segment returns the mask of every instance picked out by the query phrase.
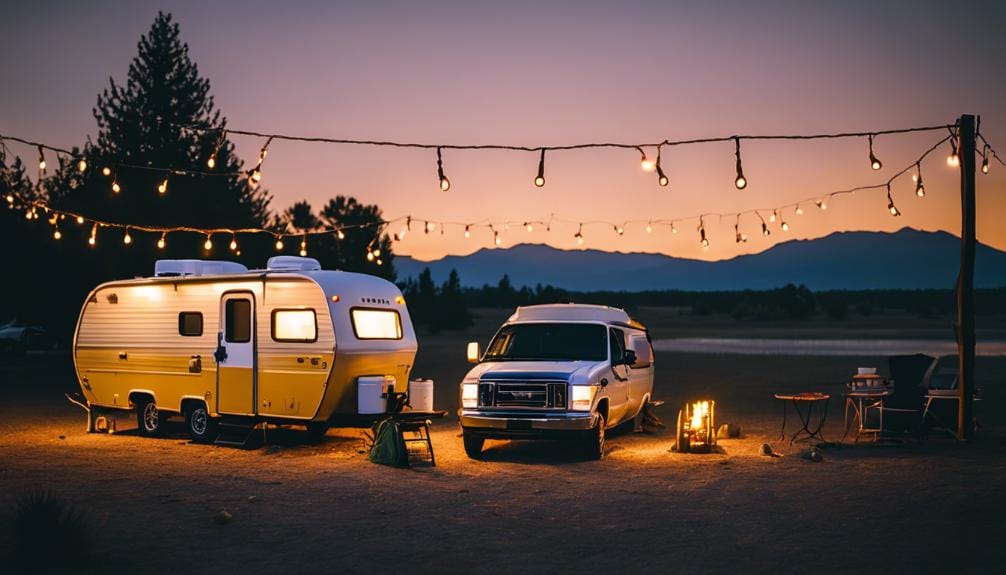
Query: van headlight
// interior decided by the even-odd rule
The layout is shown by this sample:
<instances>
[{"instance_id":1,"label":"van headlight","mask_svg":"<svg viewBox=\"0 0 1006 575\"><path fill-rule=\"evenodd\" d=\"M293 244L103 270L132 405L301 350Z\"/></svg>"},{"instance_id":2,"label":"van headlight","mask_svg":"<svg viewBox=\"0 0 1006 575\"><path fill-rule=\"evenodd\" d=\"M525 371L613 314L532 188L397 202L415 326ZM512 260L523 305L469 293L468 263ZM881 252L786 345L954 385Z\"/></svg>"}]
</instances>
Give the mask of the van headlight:
<instances>
[{"instance_id":1,"label":"van headlight","mask_svg":"<svg viewBox=\"0 0 1006 575\"><path fill-rule=\"evenodd\" d=\"M579 411L589 411L592 405L594 393L596 392L596 386L588 385L573 385L571 396L572 397L571 406L572 410Z\"/></svg>"},{"instance_id":2,"label":"van headlight","mask_svg":"<svg viewBox=\"0 0 1006 575\"><path fill-rule=\"evenodd\" d=\"M478 383L462 383L462 408L476 408L478 403Z\"/></svg>"}]
</instances>

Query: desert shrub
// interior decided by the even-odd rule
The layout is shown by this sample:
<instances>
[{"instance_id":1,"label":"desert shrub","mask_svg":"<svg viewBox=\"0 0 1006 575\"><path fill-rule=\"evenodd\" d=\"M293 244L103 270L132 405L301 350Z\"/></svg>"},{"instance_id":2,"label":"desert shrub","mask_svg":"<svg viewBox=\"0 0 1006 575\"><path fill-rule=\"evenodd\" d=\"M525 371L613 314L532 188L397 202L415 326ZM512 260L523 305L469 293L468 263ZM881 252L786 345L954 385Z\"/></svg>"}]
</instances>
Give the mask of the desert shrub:
<instances>
[{"instance_id":1,"label":"desert shrub","mask_svg":"<svg viewBox=\"0 0 1006 575\"><path fill-rule=\"evenodd\" d=\"M13 517L11 525L12 554L14 562L22 571L47 570L54 568L80 569L92 562L94 557L92 527L81 512L62 499L43 489L33 489L18 499L13 506Z\"/></svg>"}]
</instances>

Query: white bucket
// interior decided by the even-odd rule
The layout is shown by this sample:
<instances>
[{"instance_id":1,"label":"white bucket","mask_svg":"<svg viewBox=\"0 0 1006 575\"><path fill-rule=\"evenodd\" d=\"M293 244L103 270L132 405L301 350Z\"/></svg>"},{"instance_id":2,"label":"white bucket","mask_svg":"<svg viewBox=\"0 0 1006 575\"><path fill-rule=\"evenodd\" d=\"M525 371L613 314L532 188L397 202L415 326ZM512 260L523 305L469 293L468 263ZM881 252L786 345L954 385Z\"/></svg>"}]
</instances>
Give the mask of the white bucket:
<instances>
[{"instance_id":1,"label":"white bucket","mask_svg":"<svg viewBox=\"0 0 1006 575\"><path fill-rule=\"evenodd\" d=\"M433 411L434 381L429 379L417 379L409 381L409 401L411 408L415 411Z\"/></svg>"},{"instance_id":2,"label":"white bucket","mask_svg":"<svg viewBox=\"0 0 1006 575\"><path fill-rule=\"evenodd\" d=\"M387 399L381 396L385 394L389 385L394 385L395 381L393 377L385 376L364 376L357 379L358 414L381 414L387 412Z\"/></svg>"}]
</instances>

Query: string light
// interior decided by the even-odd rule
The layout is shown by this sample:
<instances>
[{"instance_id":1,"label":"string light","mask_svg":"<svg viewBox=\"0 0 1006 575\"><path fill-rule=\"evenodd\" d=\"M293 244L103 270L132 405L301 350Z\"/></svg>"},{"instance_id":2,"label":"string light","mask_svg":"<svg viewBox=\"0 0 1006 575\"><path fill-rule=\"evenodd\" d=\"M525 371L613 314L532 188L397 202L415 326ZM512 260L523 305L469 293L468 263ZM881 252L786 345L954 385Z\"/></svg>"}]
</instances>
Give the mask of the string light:
<instances>
[{"instance_id":1,"label":"string light","mask_svg":"<svg viewBox=\"0 0 1006 575\"><path fill-rule=\"evenodd\" d=\"M525 224L524 225L527 232L533 232L533 226L531 222L525 222Z\"/></svg>"},{"instance_id":2,"label":"string light","mask_svg":"<svg viewBox=\"0 0 1006 575\"><path fill-rule=\"evenodd\" d=\"M236 236L232 233L232 238L230 242L229 247L231 251L237 251L238 245L236 241Z\"/></svg>"},{"instance_id":3,"label":"string light","mask_svg":"<svg viewBox=\"0 0 1006 575\"><path fill-rule=\"evenodd\" d=\"M827 204L826 199L816 200L816 204L821 211L825 211L829 208Z\"/></svg>"},{"instance_id":4,"label":"string light","mask_svg":"<svg viewBox=\"0 0 1006 575\"><path fill-rule=\"evenodd\" d=\"M984 174L988 174L990 169L989 164L989 146L987 143L983 146L982 157L981 172Z\"/></svg>"},{"instance_id":5,"label":"string light","mask_svg":"<svg viewBox=\"0 0 1006 575\"><path fill-rule=\"evenodd\" d=\"M43 172L45 171L47 166L43 148L44 147L38 144L37 148L39 156L38 165L40 171Z\"/></svg>"},{"instance_id":6,"label":"string light","mask_svg":"<svg viewBox=\"0 0 1006 575\"><path fill-rule=\"evenodd\" d=\"M58 224L57 223L54 227L53 238L56 240L60 240L62 236L61 232L58 226Z\"/></svg>"},{"instance_id":7,"label":"string light","mask_svg":"<svg viewBox=\"0 0 1006 575\"><path fill-rule=\"evenodd\" d=\"M168 186L168 179L166 176L158 186L157 190L162 196L166 193Z\"/></svg>"},{"instance_id":8,"label":"string light","mask_svg":"<svg viewBox=\"0 0 1006 575\"><path fill-rule=\"evenodd\" d=\"M670 225L671 229L671 233L676 235L679 232L672 221Z\"/></svg>"},{"instance_id":9,"label":"string light","mask_svg":"<svg viewBox=\"0 0 1006 575\"><path fill-rule=\"evenodd\" d=\"M82 216L77 216L76 219L77 224L83 224L85 220L84 219Z\"/></svg>"},{"instance_id":10,"label":"string light","mask_svg":"<svg viewBox=\"0 0 1006 575\"><path fill-rule=\"evenodd\" d=\"M425 225L424 232L427 234L435 230L436 225L435 223L431 221L427 221Z\"/></svg>"},{"instance_id":11,"label":"string light","mask_svg":"<svg viewBox=\"0 0 1006 575\"><path fill-rule=\"evenodd\" d=\"M300 249L299 254L302 258L307 256L307 248L306 235L302 236L302 240L300 244Z\"/></svg>"},{"instance_id":12,"label":"string light","mask_svg":"<svg viewBox=\"0 0 1006 575\"><path fill-rule=\"evenodd\" d=\"M545 183L544 172L545 152L545 148L541 149L539 164L538 167L538 171L536 177L534 181L535 186L539 187L543 187Z\"/></svg>"},{"instance_id":13,"label":"string light","mask_svg":"<svg viewBox=\"0 0 1006 575\"><path fill-rule=\"evenodd\" d=\"M437 147L437 167L438 177L439 183L441 190L445 192L449 190L451 185L449 179L445 176L442 163L442 151L440 147Z\"/></svg>"},{"instance_id":14,"label":"string light","mask_svg":"<svg viewBox=\"0 0 1006 575\"><path fill-rule=\"evenodd\" d=\"M804 212L802 208L798 203L795 210L796 215L801 216L805 213Z\"/></svg>"},{"instance_id":15,"label":"string light","mask_svg":"<svg viewBox=\"0 0 1006 575\"><path fill-rule=\"evenodd\" d=\"M620 236L624 234L624 227L617 224L613 226L616 233Z\"/></svg>"},{"instance_id":16,"label":"string light","mask_svg":"<svg viewBox=\"0 0 1006 575\"><path fill-rule=\"evenodd\" d=\"M99 224L95 223L92 228L88 241L88 244L93 247L96 246L96 237Z\"/></svg>"},{"instance_id":17,"label":"string light","mask_svg":"<svg viewBox=\"0 0 1006 575\"><path fill-rule=\"evenodd\" d=\"M761 221L762 235L768 237L771 233L766 222L759 212L755 210L755 213Z\"/></svg>"},{"instance_id":18,"label":"string light","mask_svg":"<svg viewBox=\"0 0 1006 575\"><path fill-rule=\"evenodd\" d=\"M654 171L655 167L654 163L648 159L642 147L635 148L640 152L641 156L640 164L643 171L650 172Z\"/></svg>"},{"instance_id":19,"label":"string light","mask_svg":"<svg viewBox=\"0 0 1006 575\"><path fill-rule=\"evenodd\" d=\"M892 195L890 182L887 186L888 210L890 211L891 215L896 217L902 215L898 209L895 205Z\"/></svg>"},{"instance_id":20,"label":"string light","mask_svg":"<svg viewBox=\"0 0 1006 575\"><path fill-rule=\"evenodd\" d=\"M117 179L117 170L113 175L113 180L111 188L113 192L113 193L117 194L121 191L121 187L118 182Z\"/></svg>"},{"instance_id":21,"label":"string light","mask_svg":"<svg viewBox=\"0 0 1006 575\"><path fill-rule=\"evenodd\" d=\"M735 224L735 229L736 243L747 243L747 237L739 229L740 216L738 213Z\"/></svg>"},{"instance_id":22,"label":"string light","mask_svg":"<svg viewBox=\"0 0 1006 575\"><path fill-rule=\"evenodd\" d=\"M584 224L580 223L578 229L578 230L574 235L574 237L579 245L583 245L584 241L583 235L582 233L583 225Z\"/></svg>"},{"instance_id":23,"label":"string light","mask_svg":"<svg viewBox=\"0 0 1006 575\"><path fill-rule=\"evenodd\" d=\"M375 258L372 252L370 251L369 250L366 254L366 256L367 260L372 262Z\"/></svg>"},{"instance_id":24,"label":"string light","mask_svg":"<svg viewBox=\"0 0 1006 575\"><path fill-rule=\"evenodd\" d=\"M494 230L494 242L497 247L501 245L502 241L502 240L498 231Z\"/></svg>"},{"instance_id":25,"label":"string light","mask_svg":"<svg viewBox=\"0 0 1006 575\"><path fill-rule=\"evenodd\" d=\"M747 181L743 173L740 149L740 137L734 137L735 144L736 166L736 173L735 186L739 189L743 190L747 185Z\"/></svg>"},{"instance_id":26,"label":"string light","mask_svg":"<svg viewBox=\"0 0 1006 575\"><path fill-rule=\"evenodd\" d=\"M216 165L216 157L224 142L226 138L226 130L222 129L212 152L207 161L207 167L210 169L214 169Z\"/></svg>"},{"instance_id":27,"label":"string light","mask_svg":"<svg viewBox=\"0 0 1006 575\"><path fill-rule=\"evenodd\" d=\"M873 148L873 137L874 137L871 133L868 137L869 147L869 159L871 166L872 170L879 170L882 168L882 164L880 160L875 156Z\"/></svg>"},{"instance_id":28,"label":"string light","mask_svg":"<svg viewBox=\"0 0 1006 575\"><path fill-rule=\"evenodd\" d=\"M957 134L952 128L950 129L951 135L949 140L951 147L951 152L947 159L947 164L952 167L958 167L960 163L959 159L957 143Z\"/></svg>"},{"instance_id":29,"label":"string light","mask_svg":"<svg viewBox=\"0 0 1006 575\"><path fill-rule=\"evenodd\" d=\"M77 163L78 172L80 173L84 173L87 169L87 162L84 158L80 158Z\"/></svg>"},{"instance_id":30,"label":"string light","mask_svg":"<svg viewBox=\"0 0 1006 575\"><path fill-rule=\"evenodd\" d=\"M275 244L275 249L278 251L282 251L284 248L284 243L282 240L282 236L276 236L277 238Z\"/></svg>"},{"instance_id":31,"label":"string light","mask_svg":"<svg viewBox=\"0 0 1006 575\"><path fill-rule=\"evenodd\" d=\"M129 245L132 243L132 239L129 233L129 228L127 227L124 234L123 238L123 242L125 245Z\"/></svg>"},{"instance_id":32,"label":"string light","mask_svg":"<svg viewBox=\"0 0 1006 575\"><path fill-rule=\"evenodd\" d=\"M648 222L646 227L645 230L647 234L652 233L652 222Z\"/></svg>"},{"instance_id":33,"label":"string light","mask_svg":"<svg viewBox=\"0 0 1006 575\"><path fill-rule=\"evenodd\" d=\"M772 223L776 222L778 217L777 210L773 210L772 215L771 213L769 221Z\"/></svg>"},{"instance_id":34,"label":"string light","mask_svg":"<svg viewBox=\"0 0 1006 575\"><path fill-rule=\"evenodd\" d=\"M657 151L656 164L655 166L658 177L658 184L662 187L667 186L669 181L667 177L663 171L661 165L661 146L657 146Z\"/></svg>"},{"instance_id":35,"label":"string light","mask_svg":"<svg viewBox=\"0 0 1006 575\"><path fill-rule=\"evenodd\" d=\"M789 225L784 219L783 221L782 219L780 227L784 232L789 230Z\"/></svg>"},{"instance_id":36,"label":"string light","mask_svg":"<svg viewBox=\"0 0 1006 575\"><path fill-rule=\"evenodd\" d=\"M339 240L344 240L346 236L342 229L341 228L337 230L336 235Z\"/></svg>"},{"instance_id":37,"label":"string light","mask_svg":"<svg viewBox=\"0 0 1006 575\"><path fill-rule=\"evenodd\" d=\"M471 234L470 231L470 227L469 225L465 225L464 234L465 239L470 238Z\"/></svg>"},{"instance_id":38,"label":"string light","mask_svg":"<svg viewBox=\"0 0 1006 575\"><path fill-rule=\"evenodd\" d=\"M700 244L704 249L708 249L709 246L709 242L706 236L704 225L704 219L700 216L700 221L698 229L700 236Z\"/></svg>"},{"instance_id":39,"label":"string light","mask_svg":"<svg viewBox=\"0 0 1006 575\"><path fill-rule=\"evenodd\" d=\"M213 248L213 244L211 238L211 234L207 234L206 239L203 245L204 249L208 252L212 250Z\"/></svg>"},{"instance_id":40,"label":"string light","mask_svg":"<svg viewBox=\"0 0 1006 575\"><path fill-rule=\"evenodd\" d=\"M106 166L102 168L102 174L107 177L111 175L112 171L110 167Z\"/></svg>"},{"instance_id":41,"label":"string light","mask_svg":"<svg viewBox=\"0 0 1006 575\"><path fill-rule=\"evenodd\" d=\"M925 195L925 190L922 179L920 163L916 162L916 169L915 180L916 186L915 193L919 198L923 198Z\"/></svg>"},{"instance_id":42,"label":"string light","mask_svg":"<svg viewBox=\"0 0 1006 575\"><path fill-rule=\"evenodd\" d=\"M166 245L166 233L162 233L156 244L158 249L164 249Z\"/></svg>"}]
</instances>

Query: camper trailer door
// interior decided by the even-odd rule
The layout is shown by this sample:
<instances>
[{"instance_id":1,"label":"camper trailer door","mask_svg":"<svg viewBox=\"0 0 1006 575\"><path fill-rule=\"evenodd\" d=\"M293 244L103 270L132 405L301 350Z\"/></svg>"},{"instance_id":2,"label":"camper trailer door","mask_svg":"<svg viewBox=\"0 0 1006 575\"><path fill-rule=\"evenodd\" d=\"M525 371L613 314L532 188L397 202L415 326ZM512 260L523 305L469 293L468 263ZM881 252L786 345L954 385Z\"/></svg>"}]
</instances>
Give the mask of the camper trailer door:
<instances>
[{"instance_id":1,"label":"camper trailer door","mask_svg":"<svg viewBox=\"0 0 1006 575\"><path fill-rule=\"evenodd\" d=\"M231 292L221 296L221 323L219 328L217 356L218 367L217 394L217 410L220 413L250 415L255 413L255 299L251 292Z\"/></svg>"}]
</instances>

